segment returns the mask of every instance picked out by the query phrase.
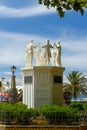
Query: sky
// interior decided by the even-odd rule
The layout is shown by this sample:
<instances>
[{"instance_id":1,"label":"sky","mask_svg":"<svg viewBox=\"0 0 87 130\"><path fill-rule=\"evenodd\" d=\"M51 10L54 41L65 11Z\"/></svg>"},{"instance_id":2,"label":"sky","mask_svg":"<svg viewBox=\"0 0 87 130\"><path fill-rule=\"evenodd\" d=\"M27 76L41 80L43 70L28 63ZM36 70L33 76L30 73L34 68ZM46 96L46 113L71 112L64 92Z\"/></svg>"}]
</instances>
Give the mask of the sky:
<instances>
[{"instance_id":1,"label":"sky","mask_svg":"<svg viewBox=\"0 0 87 130\"><path fill-rule=\"evenodd\" d=\"M50 44L52 44L57 41L60 41L62 49L62 54L61 58L62 62L62 67L65 67L64 76L64 80L66 80L65 75L69 73L74 70L74 71L78 71L86 75L87 75L87 10L85 10L85 12L83 16L73 11L66 12L65 16L64 18L60 18L55 9L48 9L44 6L38 4L38 0L0 0L0 78L4 77L6 81L7 80L11 78L11 74L10 69L12 65L15 65L17 69L16 73L15 73L17 77L17 84L23 83L22 82L22 75L21 68L25 68L25 48L28 43L32 38L34 40L34 44L41 42L42 46L46 41L48 39L50 40Z\"/></svg>"}]
</instances>

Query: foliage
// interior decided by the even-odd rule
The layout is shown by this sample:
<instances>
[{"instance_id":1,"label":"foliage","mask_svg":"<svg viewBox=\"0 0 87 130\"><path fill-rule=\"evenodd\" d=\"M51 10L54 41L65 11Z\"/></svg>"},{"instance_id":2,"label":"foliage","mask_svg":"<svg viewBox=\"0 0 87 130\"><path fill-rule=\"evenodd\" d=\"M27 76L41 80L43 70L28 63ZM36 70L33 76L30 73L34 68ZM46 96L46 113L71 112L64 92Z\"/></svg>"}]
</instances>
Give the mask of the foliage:
<instances>
[{"instance_id":1,"label":"foliage","mask_svg":"<svg viewBox=\"0 0 87 130\"><path fill-rule=\"evenodd\" d=\"M77 109L74 109L67 106L66 107L62 106L50 105L46 105L42 107L41 106L41 111L42 113L49 122L51 124L71 124L73 122L78 121L79 117L80 118L78 114Z\"/></svg>"},{"instance_id":2,"label":"foliage","mask_svg":"<svg viewBox=\"0 0 87 130\"><path fill-rule=\"evenodd\" d=\"M23 102L16 102L18 103L14 104L13 111L17 110L18 112L19 110L22 111L28 109L27 105L22 103Z\"/></svg>"},{"instance_id":3,"label":"foliage","mask_svg":"<svg viewBox=\"0 0 87 130\"><path fill-rule=\"evenodd\" d=\"M84 104L84 108L87 112L87 103Z\"/></svg>"},{"instance_id":4,"label":"foliage","mask_svg":"<svg viewBox=\"0 0 87 130\"><path fill-rule=\"evenodd\" d=\"M0 80L0 91L2 88L2 82Z\"/></svg>"},{"instance_id":5,"label":"foliage","mask_svg":"<svg viewBox=\"0 0 87 130\"><path fill-rule=\"evenodd\" d=\"M12 111L13 106L12 105L5 102L1 102L0 105L0 120L4 121L7 125L9 121L12 120L13 116L13 109Z\"/></svg>"},{"instance_id":6,"label":"foliage","mask_svg":"<svg viewBox=\"0 0 87 130\"><path fill-rule=\"evenodd\" d=\"M67 79L68 79L69 83L65 83L63 87L65 88L63 88L65 92L66 91L69 91L72 95L75 99L76 98L79 97L81 93L85 95L87 95L87 80L86 76L81 73L77 71L72 71L72 72L66 75Z\"/></svg>"},{"instance_id":7,"label":"foliage","mask_svg":"<svg viewBox=\"0 0 87 130\"><path fill-rule=\"evenodd\" d=\"M18 123L23 124L24 123L28 123L28 119L32 117L33 115L33 111L29 110L27 107L27 105L21 103L21 102L17 102L19 103L14 104L13 110L13 114L15 117Z\"/></svg>"},{"instance_id":8,"label":"foliage","mask_svg":"<svg viewBox=\"0 0 87 130\"><path fill-rule=\"evenodd\" d=\"M5 111L11 111L12 107L12 105L5 102L1 103L3 102L0 102L0 110Z\"/></svg>"},{"instance_id":9,"label":"foliage","mask_svg":"<svg viewBox=\"0 0 87 130\"><path fill-rule=\"evenodd\" d=\"M37 117L38 114L39 116L39 112L36 110L32 108L28 109L22 110L18 110L20 111L16 110L13 112L14 116L16 119L18 124L29 124L31 121L31 119Z\"/></svg>"},{"instance_id":10,"label":"foliage","mask_svg":"<svg viewBox=\"0 0 87 130\"><path fill-rule=\"evenodd\" d=\"M0 80L0 88L2 86L2 82Z\"/></svg>"},{"instance_id":11,"label":"foliage","mask_svg":"<svg viewBox=\"0 0 87 130\"><path fill-rule=\"evenodd\" d=\"M28 109L27 105L24 104L20 102L17 103L13 105L13 104L4 103L0 103L0 117L3 117L1 118L0 119L1 120L5 120L7 125L8 124L9 124L13 122L14 121L18 124L29 124L29 122L31 119L32 118L37 117L39 114L38 110L32 108Z\"/></svg>"},{"instance_id":12,"label":"foliage","mask_svg":"<svg viewBox=\"0 0 87 130\"><path fill-rule=\"evenodd\" d=\"M47 8L53 8L51 7L55 8L60 17L64 17L65 15L65 11L68 10L66 11L73 10L77 12L80 12L82 16L84 13L85 8L87 8L87 0L38 0L39 5L40 4L44 4Z\"/></svg>"},{"instance_id":13,"label":"foliage","mask_svg":"<svg viewBox=\"0 0 87 130\"><path fill-rule=\"evenodd\" d=\"M14 104L3 103L5 102L1 103L0 104L0 122L7 124L11 124L15 122L17 124L31 124L32 120L33 119L37 119L35 120L39 119L35 117L37 117L42 118L40 117L44 117L45 121L46 121L50 124L57 124L55 125L60 124L64 125L71 124L75 124L77 122L78 124L82 117L83 120L83 116L86 111L86 115L87 113L87 104L84 105L80 103L73 103L69 105L60 106L54 105L45 105L43 106L39 109L38 110L33 108L28 108L27 105L24 104L20 102L13 105Z\"/></svg>"},{"instance_id":14,"label":"foliage","mask_svg":"<svg viewBox=\"0 0 87 130\"><path fill-rule=\"evenodd\" d=\"M77 103L72 103L71 102L70 107L78 110L79 111L81 111L85 109L83 103L79 102L75 102Z\"/></svg>"}]
</instances>

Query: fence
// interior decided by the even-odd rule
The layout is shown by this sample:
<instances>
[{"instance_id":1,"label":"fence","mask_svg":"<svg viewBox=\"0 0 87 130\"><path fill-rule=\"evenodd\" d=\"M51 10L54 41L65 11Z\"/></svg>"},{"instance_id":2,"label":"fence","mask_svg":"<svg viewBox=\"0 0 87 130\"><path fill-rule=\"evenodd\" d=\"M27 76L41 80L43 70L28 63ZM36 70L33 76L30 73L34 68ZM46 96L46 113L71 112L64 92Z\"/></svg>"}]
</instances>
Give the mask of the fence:
<instances>
[{"instance_id":1,"label":"fence","mask_svg":"<svg viewBox=\"0 0 87 130\"><path fill-rule=\"evenodd\" d=\"M42 115L40 115L40 116L36 118L32 118L26 122L26 120L22 118L23 113L21 114L21 118L18 122L18 118L13 117L15 116L9 115L9 112L4 111L0 111L0 124L19 124L24 125L22 124L31 125L37 125L41 126L45 125L43 126L52 125L74 125L87 124L87 113L86 111L78 114L78 117L76 113L76 116L74 115L69 116L71 115L64 115L64 113L63 113L60 115L58 115L58 114L54 116L55 115L51 115L47 118L49 119L44 119L46 118Z\"/></svg>"}]
</instances>

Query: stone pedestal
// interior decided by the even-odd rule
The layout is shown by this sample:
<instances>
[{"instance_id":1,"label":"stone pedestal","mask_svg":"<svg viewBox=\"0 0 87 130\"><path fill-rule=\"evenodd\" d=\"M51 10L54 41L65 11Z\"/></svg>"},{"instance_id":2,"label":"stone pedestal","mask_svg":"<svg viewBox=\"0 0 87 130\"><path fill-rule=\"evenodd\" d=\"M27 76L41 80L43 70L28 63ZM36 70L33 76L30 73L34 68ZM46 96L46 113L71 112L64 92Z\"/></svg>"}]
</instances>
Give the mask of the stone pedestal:
<instances>
[{"instance_id":1,"label":"stone pedestal","mask_svg":"<svg viewBox=\"0 0 87 130\"><path fill-rule=\"evenodd\" d=\"M63 90L62 86L63 80L63 72L65 68L61 67L45 66L32 66L34 67L24 68L21 69L23 73L23 103L28 105L28 108L39 108L43 105L47 104L51 104L62 105L63 101Z\"/></svg>"}]
</instances>

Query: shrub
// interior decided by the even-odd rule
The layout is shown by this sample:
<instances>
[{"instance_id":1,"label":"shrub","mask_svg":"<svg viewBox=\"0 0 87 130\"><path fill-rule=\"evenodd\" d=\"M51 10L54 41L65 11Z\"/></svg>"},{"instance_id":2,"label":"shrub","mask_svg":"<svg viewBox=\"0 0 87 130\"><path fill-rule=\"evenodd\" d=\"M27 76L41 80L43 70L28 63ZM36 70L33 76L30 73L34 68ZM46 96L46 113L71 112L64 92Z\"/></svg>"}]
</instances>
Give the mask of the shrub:
<instances>
[{"instance_id":1,"label":"shrub","mask_svg":"<svg viewBox=\"0 0 87 130\"><path fill-rule=\"evenodd\" d=\"M84 109L87 110L87 103L84 104Z\"/></svg>"},{"instance_id":2,"label":"shrub","mask_svg":"<svg viewBox=\"0 0 87 130\"><path fill-rule=\"evenodd\" d=\"M66 124L66 125L68 124L72 124L79 123L79 122L82 117L83 120L83 115L85 110L87 110L87 103L85 106L81 104L75 103L74 105L74 103L68 106L69 105L64 106L50 105L46 105L42 106L39 110L32 108L30 108L28 109L27 105L23 104L24 103L19 102L13 105L14 104L3 103L5 102L1 103L0 104L0 120L1 122L6 124L10 124L15 121L18 124L30 124L32 120L33 119L39 116L40 118L43 116L47 121L48 122L51 124L63 124L61 125ZM83 109L84 107L84 111ZM40 116L38 115L42 115Z\"/></svg>"},{"instance_id":3,"label":"shrub","mask_svg":"<svg viewBox=\"0 0 87 130\"><path fill-rule=\"evenodd\" d=\"M83 103L79 102L75 102L77 103L72 103L71 102L70 107L78 110L79 111L80 111L84 110L84 106Z\"/></svg>"},{"instance_id":4,"label":"shrub","mask_svg":"<svg viewBox=\"0 0 87 130\"><path fill-rule=\"evenodd\" d=\"M28 109L27 105L24 104L20 102L19 102L15 104L13 108L13 112L14 116L16 119L18 124L28 124L32 117L33 118L37 116L39 112L36 110L32 108Z\"/></svg>"},{"instance_id":5,"label":"shrub","mask_svg":"<svg viewBox=\"0 0 87 130\"><path fill-rule=\"evenodd\" d=\"M38 116L39 115L39 111L35 109L32 108L28 109L27 105L24 104L20 102L17 103L13 105L13 104L4 103L0 103L0 121L5 124L11 124L15 122L17 124L26 124L30 123L31 118L34 118Z\"/></svg>"},{"instance_id":6,"label":"shrub","mask_svg":"<svg viewBox=\"0 0 87 130\"><path fill-rule=\"evenodd\" d=\"M67 106L66 107L62 106L50 105L44 105L46 106L42 106L40 110L41 112L49 122L51 124L71 124L79 120L79 116L76 109L71 108Z\"/></svg>"},{"instance_id":7,"label":"shrub","mask_svg":"<svg viewBox=\"0 0 87 130\"><path fill-rule=\"evenodd\" d=\"M12 119L13 115L13 109L12 111L13 105L9 104L5 102L1 102L3 103L0 103L0 121L3 123L8 124L11 119Z\"/></svg>"}]
</instances>

